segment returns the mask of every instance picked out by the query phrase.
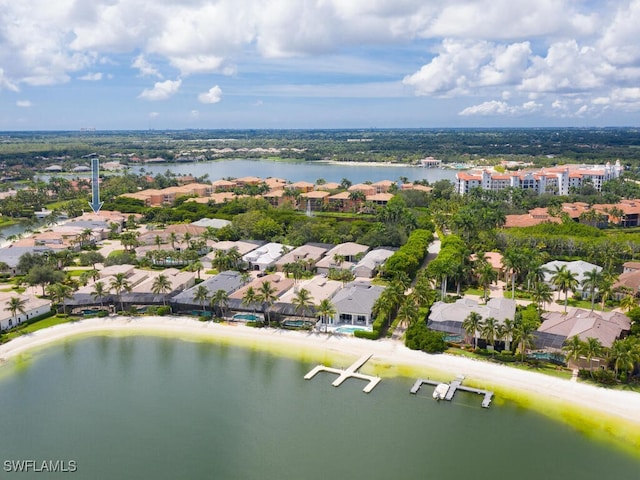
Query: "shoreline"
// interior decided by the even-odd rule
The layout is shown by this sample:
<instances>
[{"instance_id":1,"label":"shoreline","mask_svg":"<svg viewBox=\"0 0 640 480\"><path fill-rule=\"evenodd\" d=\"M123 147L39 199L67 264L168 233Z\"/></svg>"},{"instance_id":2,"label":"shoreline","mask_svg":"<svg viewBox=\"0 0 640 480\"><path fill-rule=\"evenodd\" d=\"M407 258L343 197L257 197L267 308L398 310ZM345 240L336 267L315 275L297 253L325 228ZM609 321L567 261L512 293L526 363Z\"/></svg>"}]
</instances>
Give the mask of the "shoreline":
<instances>
[{"instance_id":1,"label":"shoreline","mask_svg":"<svg viewBox=\"0 0 640 480\"><path fill-rule=\"evenodd\" d=\"M362 367L362 372L383 377L429 377L444 381L451 381L458 375L464 375L466 385L492 389L499 399L507 399L555 419L569 423L588 435L608 439L628 450L637 452L640 445L640 394L628 391L612 390L493 363L445 354L433 355L411 350L399 342L388 339L373 341L344 336L284 330L260 329L245 326L201 322L188 317L114 317L94 318L58 325L16 338L0 346L0 368L25 354L72 339L91 337L101 335L145 335L162 336L189 341L213 341L272 352L279 355L306 361L316 361L346 368L350 362L365 354L373 354L373 358Z\"/></svg>"}]
</instances>

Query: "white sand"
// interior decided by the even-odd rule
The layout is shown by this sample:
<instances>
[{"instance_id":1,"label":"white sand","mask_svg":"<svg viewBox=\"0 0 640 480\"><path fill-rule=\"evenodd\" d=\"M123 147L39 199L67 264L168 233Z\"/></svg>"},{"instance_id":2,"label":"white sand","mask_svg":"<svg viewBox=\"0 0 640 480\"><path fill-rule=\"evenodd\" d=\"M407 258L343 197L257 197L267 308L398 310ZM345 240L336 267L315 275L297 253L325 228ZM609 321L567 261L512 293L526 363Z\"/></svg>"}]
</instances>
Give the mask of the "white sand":
<instances>
[{"instance_id":1,"label":"white sand","mask_svg":"<svg viewBox=\"0 0 640 480\"><path fill-rule=\"evenodd\" d=\"M42 347L75 336L83 336L107 333L128 334L154 334L180 338L219 339L244 346L291 353L294 357L303 353L323 355L333 354L337 357L352 356L354 360L363 354L373 354L372 361L363 367L364 373L375 373L384 376L385 370L392 371L394 367L407 367L421 376L429 375L440 380L450 380L459 375L464 375L467 383L486 387L520 392L531 398L579 407L591 412L622 420L631 428L640 427L640 394L628 391L606 389L502 365L450 355L431 355L410 350L397 341L387 340L373 341L344 336L270 329L257 329L240 325L236 326L197 321L190 317L108 317L90 319L59 325L17 338L0 346L0 363L36 347ZM348 360L342 365L335 365L347 368Z\"/></svg>"}]
</instances>

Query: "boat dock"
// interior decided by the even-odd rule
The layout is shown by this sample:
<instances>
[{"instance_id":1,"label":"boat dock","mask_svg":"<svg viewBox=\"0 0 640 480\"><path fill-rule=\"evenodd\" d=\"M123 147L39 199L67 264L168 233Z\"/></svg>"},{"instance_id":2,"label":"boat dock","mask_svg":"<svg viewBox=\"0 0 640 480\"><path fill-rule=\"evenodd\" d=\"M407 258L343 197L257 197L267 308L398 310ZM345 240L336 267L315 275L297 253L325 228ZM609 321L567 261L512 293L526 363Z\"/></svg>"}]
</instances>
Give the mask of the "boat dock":
<instances>
[{"instance_id":1,"label":"boat dock","mask_svg":"<svg viewBox=\"0 0 640 480\"><path fill-rule=\"evenodd\" d=\"M484 408L488 408L491 403L494 392L461 385L465 377L459 376L448 385L448 389L442 398L447 401L451 401L458 390L464 391L477 394L484 396L481 406ZM417 379L410 391L411 394L417 394L423 384L427 384L435 386L441 385L443 383L427 379Z\"/></svg>"},{"instance_id":2,"label":"boat dock","mask_svg":"<svg viewBox=\"0 0 640 480\"><path fill-rule=\"evenodd\" d=\"M332 382L332 385L336 387L340 386L345 380L352 377L368 381L367 385L364 387L363 392L370 393L381 380L381 378L363 374L356 372L372 357L372 353L361 357L357 360L345 370L329 367L322 365L318 365L305 375L304 379L309 380L314 377L317 373L322 371L337 374L338 378Z\"/></svg>"}]
</instances>

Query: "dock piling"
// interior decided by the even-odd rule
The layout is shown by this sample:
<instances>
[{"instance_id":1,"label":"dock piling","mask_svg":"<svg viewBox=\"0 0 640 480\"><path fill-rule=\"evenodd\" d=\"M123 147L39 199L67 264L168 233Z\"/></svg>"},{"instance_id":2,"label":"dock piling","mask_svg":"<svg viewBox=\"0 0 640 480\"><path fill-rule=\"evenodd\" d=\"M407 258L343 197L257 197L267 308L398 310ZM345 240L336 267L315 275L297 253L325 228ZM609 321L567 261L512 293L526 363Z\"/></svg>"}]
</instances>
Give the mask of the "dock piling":
<instances>
[{"instance_id":1,"label":"dock piling","mask_svg":"<svg viewBox=\"0 0 640 480\"><path fill-rule=\"evenodd\" d=\"M340 386L347 378L356 378L368 381L367 385L364 387L363 392L370 393L381 380L381 378L363 374L356 371L360 368L372 357L372 353L361 357L357 360L345 370L329 367L322 365L318 365L305 375L304 379L308 380L314 377L318 372L322 371L337 374L338 378L333 381L332 385L336 387Z\"/></svg>"}]
</instances>

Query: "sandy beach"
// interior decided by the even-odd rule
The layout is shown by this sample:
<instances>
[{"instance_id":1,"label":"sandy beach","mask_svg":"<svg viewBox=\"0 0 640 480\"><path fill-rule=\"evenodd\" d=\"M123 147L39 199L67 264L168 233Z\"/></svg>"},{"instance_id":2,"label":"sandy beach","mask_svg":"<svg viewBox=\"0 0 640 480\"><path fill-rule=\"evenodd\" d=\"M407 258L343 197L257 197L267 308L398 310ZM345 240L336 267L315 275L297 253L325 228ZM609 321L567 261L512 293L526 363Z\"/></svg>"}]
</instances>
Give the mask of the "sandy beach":
<instances>
[{"instance_id":1,"label":"sandy beach","mask_svg":"<svg viewBox=\"0 0 640 480\"><path fill-rule=\"evenodd\" d=\"M459 375L464 375L466 383L506 392L517 392L516 397L523 396L534 402L538 401L586 411L591 419L596 412L614 420L618 419L633 430L640 431L640 394L628 391L606 389L497 364L449 355L431 355L410 350L398 341L390 340L371 341L345 336L271 329L257 329L245 326L201 322L189 317L108 317L90 319L59 325L17 338L0 346L0 363L30 351L70 338L106 334L132 335L137 334L161 335L188 340L220 341L247 347L268 350L296 358L317 359L330 358L340 367L347 367L350 360L365 354L373 354L372 360L362 369L364 373L386 376L398 374L427 376L440 380L450 380Z\"/></svg>"}]
</instances>

